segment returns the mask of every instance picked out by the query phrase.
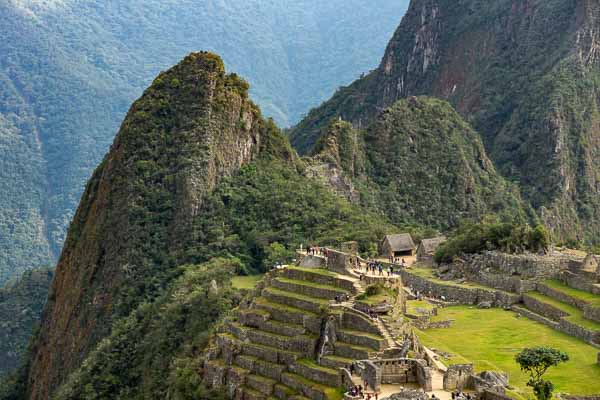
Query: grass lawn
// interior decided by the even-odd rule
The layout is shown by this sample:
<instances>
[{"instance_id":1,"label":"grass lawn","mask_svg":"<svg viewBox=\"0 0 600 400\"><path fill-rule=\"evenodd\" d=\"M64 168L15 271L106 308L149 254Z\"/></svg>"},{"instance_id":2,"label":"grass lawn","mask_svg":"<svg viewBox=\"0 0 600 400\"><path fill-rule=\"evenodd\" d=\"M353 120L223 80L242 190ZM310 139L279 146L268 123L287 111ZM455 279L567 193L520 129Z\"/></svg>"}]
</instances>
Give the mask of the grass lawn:
<instances>
[{"instance_id":1,"label":"grass lawn","mask_svg":"<svg viewBox=\"0 0 600 400\"><path fill-rule=\"evenodd\" d=\"M424 345L452 354L447 363L474 363L477 371L496 370L508 372L510 384L516 388L516 392L522 395L531 394L530 390L526 387L527 375L521 372L518 365L514 360L516 354L526 347L549 346L567 352L571 360L558 367L550 369L546 376L555 386L555 392L586 395L600 393L600 367L597 363L597 355L599 350L579 340L523 317L517 318L514 312L497 309L483 310L462 306L457 306L438 310L442 318L455 320L451 328L433 329L417 332Z\"/></svg>"},{"instance_id":2,"label":"grass lawn","mask_svg":"<svg viewBox=\"0 0 600 400\"><path fill-rule=\"evenodd\" d=\"M232 286L236 289L244 289L249 290L254 289L257 283L263 278L264 274L257 274L259 275L241 276L237 276L232 278Z\"/></svg>"},{"instance_id":3,"label":"grass lawn","mask_svg":"<svg viewBox=\"0 0 600 400\"><path fill-rule=\"evenodd\" d=\"M326 269L320 268L309 268L295 267L289 266L288 268L292 270L296 270L304 272L312 273L331 277L336 277L339 275Z\"/></svg>"},{"instance_id":4,"label":"grass lawn","mask_svg":"<svg viewBox=\"0 0 600 400\"><path fill-rule=\"evenodd\" d=\"M557 280L547 280L543 282L546 286L563 293L569 296L600 307L600 296L595 294L572 288L568 286Z\"/></svg>"},{"instance_id":5,"label":"grass lawn","mask_svg":"<svg viewBox=\"0 0 600 400\"><path fill-rule=\"evenodd\" d=\"M426 301L420 300L410 300L412 301L407 301L407 312L413 315L417 315L421 314L418 310L432 311L433 310L435 306L430 303Z\"/></svg>"}]
</instances>

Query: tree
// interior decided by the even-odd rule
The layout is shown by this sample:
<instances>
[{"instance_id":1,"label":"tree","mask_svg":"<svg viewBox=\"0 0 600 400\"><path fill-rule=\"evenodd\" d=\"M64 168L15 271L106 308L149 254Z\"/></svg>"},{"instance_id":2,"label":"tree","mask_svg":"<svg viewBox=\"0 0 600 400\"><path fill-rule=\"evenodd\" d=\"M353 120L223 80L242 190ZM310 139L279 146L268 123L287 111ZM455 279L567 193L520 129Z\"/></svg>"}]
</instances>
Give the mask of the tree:
<instances>
[{"instance_id":1,"label":"tree","mask_svg":"<svg viewBox=\"0 0 600 400\"><path fill-rule=\"evenodd\" d=\"M565 353L559 350L547 347L536 347L531 349L526 348L516 356L516 361L520 366L522 371L527 372L530 376L527 386L532 387L535 395L538 400L547 400L551 399L554 388L553 384L549 381L545 381L542 377L550 367L558 365L558 364L569 360L569 356Z\"/></svg>"},{"instance_id":2,"label":"tree","mask_svg":"<svg viewBox=\"0 0 600 400\"><path fill-rule=\"evenodd\" d=\"M272 268L276 265L280 263L284 264L290 260L293 256L293 252L287 250L285 246L277 242L273 242L265 250L266 256L264 260L264 266L267 271Z\"/></svg>"}]
</instances>

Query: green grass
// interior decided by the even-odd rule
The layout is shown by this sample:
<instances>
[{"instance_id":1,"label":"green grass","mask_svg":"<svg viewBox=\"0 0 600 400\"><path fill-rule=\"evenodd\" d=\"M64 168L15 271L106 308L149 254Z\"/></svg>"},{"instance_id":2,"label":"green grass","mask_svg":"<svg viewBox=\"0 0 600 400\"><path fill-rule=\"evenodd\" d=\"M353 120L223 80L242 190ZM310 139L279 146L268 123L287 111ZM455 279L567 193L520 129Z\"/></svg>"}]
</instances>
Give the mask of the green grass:
<instances>
[{"instance_id":1,"label":"green grass","mask_svg":"<svg viewBox=\"0 0 600 400\"><path fill-rule=\"evenodd\" d=\"M315 283L309 281L288 279L290 278L277 277L276 280L285 283L302 286L311 287L318 289L322 289L334 291L342 295L347 293L346 291L335 286Z\"/></svg>"},{"instance_id":2,"label":"green grass","mask_svg":"<svg viewBox=\"0 0 600 400\"><path fill-rule=\"evenodd\" d=\"M371 306L387 302L391 304L392 298L386 293L382 293L376 295L370 296L366 296L357 300L360 302L368 305Z\"/></svg>"},{"instance_id":3,"label":"green grass","mask_svg":"<svg viewBox=\"0 0 600 400\"><path fill-rule=\"evenodd\" d=\"M411 301L407 301L407 312L410 314L414 315L418 315L420 313L416 310L418 309L423 309L429 311L433 310L434 309L434 305L426 301L420 300L413 300Z\"/></svg>"},{"instance_id":4,"label":"green grass","mask_svg":"<svg viewBox=\"0 0 600 400\"><path fill-rule=\"evenodd\" d=\"M312 312L302 309L278 303L273 302L263 297L258 297L260 298L255 299L255 303L259 305L263 305L280 311L294 313L299 313L314 317L316 314Z\"/></svg>"},{"instance_id":5,"label":"green grass","mask_svg":"<svg viewBox=\"0 0 600 400\"><path fill-rule=\"evenodd\" d=\"M438 310L442 318L455 320L451 328L432 329L424 331L417 331L420 338L426 346L439 349L452 355L446 363L474 363L477 371L490 370L500 370L508 373L511 385L522 395L531 393L526 386L527 375L521 372L514 358L524 347L549 346L568 352L570 361L548 372L547 378L555 384L557 392L586 395L600 392L600 368L596 360L598 350L582 341L523 317L517 319L515 313L498 309L482 310L464 306L457 306Z\"/></svg>"},{"instance_id":6,"label":"green grass","mask_svg":"<svg viewBox=\"0 0 600 400\"><path fill-rule=\"evenodd\" d=\"M294 373L284 372L283 376L286 375L306 386L323 392L325 396L326 400L343 400L343 390L340 388L336 388L324 385L321 384Z\"/></svg>"},{"instance_id":7,"label":"green grass","mask_svg":"<svg viewBox=\"0 0 600 400\"><path fill-rule=\"evenodd\" d=\"M236 289L241 289L250 290L254 289L259 281L263 278L264 274L260 274L256 275L242 276L237 276L232 278L232 286Z\"/></svg>"},{"instance_id":8,"label":"green grass","mask_svg":"<svg viewBox=\"0 0 600 400\"><path fill-rule=\"evenodd\" d=\"M355 336L361 336L369 338L375 340L383 340L383 337L379 335L372 334L367 332L353 330L343 329L341 331L347 334Z\"/></svg>"},{"instance_id":9,"label":"green grass","mask_svg":"<svg viewBox=\"0 0 600 400\"><path fill-rule=\"evenodd\" d=\"M325 269L317 268L313 269L313 268L292 267L291 267L288 267L289 269L296 270L304 272L317 274L330 277L336 277L339 275L335 273Z\"/></svg>"},{"instance_id":10,"label":"green grass","mask_svg":"<svg viewBox=\"0 0 600 400\"><path fill-rule=\"evenodd\" d=\"M600 323L595 322L587 319L583 317L583 312L577 308L566 303L561 302L555 299L537 292L528 292L527 295L552 306L569 314L565 319L575 324L586 328L591 330L600 331Z\"/></svg>"},{"instance_id":11,"label":"green grass","mask_svg":"<svg viewBox=\"0 0 600 400\"><path fill-rule=\"evenodd\" d=\"M305 301L307 302L318 303L322 305L329 305L329 300L312 297L293 292L283 290L272 287L269 287L266 291L275 295L280 295L278 296L293 298L299 300Z\"/></svg>"},{"instance_id":12,"label":"green grass","mask_svg":"<svg viewBox=\"0 0 600 400\"><path fill-rule=\"evenodd\" d=\"M593 305L600 306L600 296L584 291L572 288L568 286L557 280L547 280L542 283L547 286L553 289L563 293L569 296Z\"/></svg>"},{"instance_id":13,"label":"green grass","mask_svg":"<svg viewBox=\"0 0 600 400\"><path fill-rule=\"evenodd\" d=\"M309 359L304 358L297 361L297 363L313 369L321 371L326 373L337 374L338 372L334 369L323 366L316 363L316 361Z\"/></svg>"}]
</instances>

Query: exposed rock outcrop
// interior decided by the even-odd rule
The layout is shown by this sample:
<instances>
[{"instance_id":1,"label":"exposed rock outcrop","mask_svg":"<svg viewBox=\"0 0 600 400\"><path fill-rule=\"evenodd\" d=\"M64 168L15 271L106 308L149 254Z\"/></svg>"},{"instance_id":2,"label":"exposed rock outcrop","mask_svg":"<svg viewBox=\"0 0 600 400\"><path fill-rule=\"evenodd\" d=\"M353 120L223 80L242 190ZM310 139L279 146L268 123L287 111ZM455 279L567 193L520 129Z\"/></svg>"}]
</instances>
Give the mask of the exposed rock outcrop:
<instances>
[{"instance_id":1,"label":"exposed rock outcrop","mask_svg":"<svg viewBox=\"0 0 600 400\"><path fill-rule=\"evenodd\" d=\"M593 1L499 0L491 7L483 7L475 0L464 1L459 4L435 0L414 0L390 43L378 69L340 91L330 100L311 112L291 133L293 144L302 152L308 152L321 134L321 128L332 119L341 118L359 128L365 128L379 115L399 99L415 95L429 95L449 100L482 136L488 153L501 173L520 184L523 194L558 238L597 241L600 233L600 209L597 159L600 152L600 86L600 55L599 5Z\"/></svg>"}]
</instances>

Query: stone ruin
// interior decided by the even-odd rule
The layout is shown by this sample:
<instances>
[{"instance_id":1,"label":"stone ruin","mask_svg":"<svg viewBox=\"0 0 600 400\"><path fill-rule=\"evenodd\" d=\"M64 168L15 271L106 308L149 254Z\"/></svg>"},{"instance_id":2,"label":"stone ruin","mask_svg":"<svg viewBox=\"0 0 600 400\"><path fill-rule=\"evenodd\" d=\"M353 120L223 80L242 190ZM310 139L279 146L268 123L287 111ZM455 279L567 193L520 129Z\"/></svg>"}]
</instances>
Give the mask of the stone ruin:
<instances>
[{"instance_id":1,"label":"stone ruin","mask_svg":"<svg viewBox=\"0 0 600 400\"><path fill-rule=\"evenodd\" d=\"M327 266L331 270L289 267L272 271L264 278L250 297L220 329L212 342L204 364L203 382L209 387L225 388L229 397L236 400L298 399L326 400L334 398L340 387L351 388L355 384L349 371L350 367L375 388L386 382L418 382L426 388L432 386L425 360L405 359L389 360L384 356L398 351L385 328L364 313L344 303L336 303L333 299L343 297L353 298L362 290L358 278L333 272L342 270L350 256L339 252L328 252Z\"/></svg>"}]
</instances>

